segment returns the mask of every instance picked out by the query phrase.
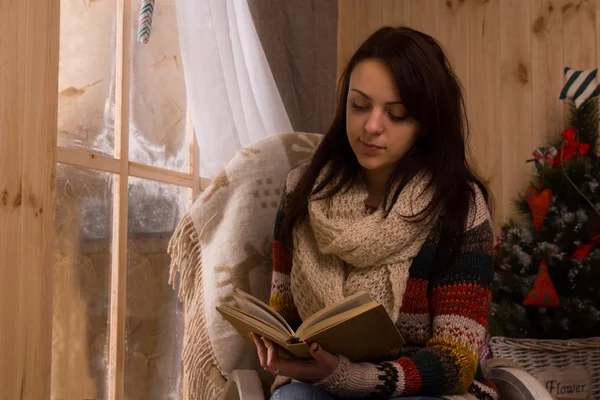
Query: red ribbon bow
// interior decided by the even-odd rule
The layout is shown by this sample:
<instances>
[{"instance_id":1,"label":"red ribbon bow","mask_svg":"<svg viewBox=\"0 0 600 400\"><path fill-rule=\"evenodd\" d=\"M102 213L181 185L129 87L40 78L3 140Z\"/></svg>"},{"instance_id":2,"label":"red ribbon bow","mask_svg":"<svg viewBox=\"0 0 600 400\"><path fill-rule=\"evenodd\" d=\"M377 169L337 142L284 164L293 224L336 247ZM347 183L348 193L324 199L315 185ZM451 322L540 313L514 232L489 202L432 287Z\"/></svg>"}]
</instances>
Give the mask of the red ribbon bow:
<instances>
[{"instance_id":1,"label":"red ribbon bow","mask_svg":"<svg viewBox=\"0 0 600 400\"><path fill-rule=\"evenodd\" d=\"M590 147L589 144L580 143L575 140L575 129L571 127L564 130L561 134L562 137L565 141L554 161L554 165L558 165L567 161L574 155L575 155L578 151L580 155L584 155L588 152Z\"/></svg>"}]
</instances>

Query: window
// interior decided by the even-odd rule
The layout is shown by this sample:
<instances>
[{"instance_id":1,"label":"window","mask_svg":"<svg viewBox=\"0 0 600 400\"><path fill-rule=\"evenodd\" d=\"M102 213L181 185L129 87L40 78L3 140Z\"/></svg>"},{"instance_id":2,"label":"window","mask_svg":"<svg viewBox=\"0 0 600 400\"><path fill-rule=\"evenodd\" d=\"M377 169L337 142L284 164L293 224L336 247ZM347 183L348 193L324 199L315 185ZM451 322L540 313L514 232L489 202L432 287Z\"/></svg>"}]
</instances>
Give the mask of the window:
<instances>
[{"instance_id":1,"label":"window","mask_svg":"<svg viewBox=\"0 0 600 400\"><path fill-rule=\"evenodd\" d=\"M155 5L151 38L148 44L137 43L137 22L140 0L61 0L56 220L51 398L56 400L79 399L117 400L158 399L180 399L182 386L181 349L183 330L182 307L168 281L169 271L168 242L178 222L200 190L199 153L187 107L175 16L175 0L159 0Z\"/></svg>"}]
</instances>

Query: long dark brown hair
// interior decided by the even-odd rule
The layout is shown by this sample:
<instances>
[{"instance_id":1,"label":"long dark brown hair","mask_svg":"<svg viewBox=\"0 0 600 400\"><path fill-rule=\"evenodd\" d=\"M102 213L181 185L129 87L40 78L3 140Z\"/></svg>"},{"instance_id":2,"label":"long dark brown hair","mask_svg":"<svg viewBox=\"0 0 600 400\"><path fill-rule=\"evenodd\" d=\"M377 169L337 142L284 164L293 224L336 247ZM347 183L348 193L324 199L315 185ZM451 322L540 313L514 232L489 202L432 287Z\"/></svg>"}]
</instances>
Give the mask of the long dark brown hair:
<instances>
[{"instance_id":1,"label":"long dark brown hair","mask_svg":"<svg viewBox=\"0 0 600 400\"><path fill-rule=\"evenodd\" d=\"M430 177L429 185L433 190L433 198L429 205L417 217L418 221L439 214L440 233L438 255L451 257L460 247L469 209L470 200L474 200L473 183L479 186L488 202L488 192L482 182L472 171L467 161L465 144L469 129L461 86L442 49L435 39L421 32L405 27L383 27L371 34L352 56L339 81L336 113L332 123L288 200L283 229L284 235L290 240L294 226L307 217L309 197L327 198L348 187L360 173L360 166L347 138L346 113L350 75L358 63L367 59L379 59L389 66L408 114L421 124L421 134L412 148L396 165L388 181L384 199L385 209L388 214L405 185L420 172ZM326 175L316 188L315 183L321 171L326 164L330 166ZM335 178L335 183L330 189L324 190Z\"/></svg>"}]
</instances>

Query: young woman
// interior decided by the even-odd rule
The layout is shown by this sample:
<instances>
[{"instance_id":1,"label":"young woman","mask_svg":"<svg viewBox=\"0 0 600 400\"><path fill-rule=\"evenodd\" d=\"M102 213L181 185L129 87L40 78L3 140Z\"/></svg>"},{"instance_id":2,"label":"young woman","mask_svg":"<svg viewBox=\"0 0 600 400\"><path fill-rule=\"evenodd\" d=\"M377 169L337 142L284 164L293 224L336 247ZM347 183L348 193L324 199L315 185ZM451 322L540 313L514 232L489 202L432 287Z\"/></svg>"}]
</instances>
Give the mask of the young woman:
<instances>
[{"instance_id":1,"label":"young woman","mask_svg":"<svg viewBox=\"0 0 600 400\"><path fill-rule=\"evenodd\" d=\"M412 29L384 27L373 33L352 56L340 82L340 95L334 121L309 163L289 172L276 223L274 237L274 266L270 304L294 327L310 315L348 295L364 290L385 307L407 343L386 361L352 363L342 355L330 354L316 343L311 346L312 361L279 358L273 342L253 335L262 366L276 376L272 399L394 398L421 395L441 397L456 395L466 398L497 399L496 389L479 372L478 355L485 338L493 274L492 248L493 240L486 188L469 167L465 154L465 139L468 131L461 88L441 48L433 38Z\"/></svg>"}]
</instances>

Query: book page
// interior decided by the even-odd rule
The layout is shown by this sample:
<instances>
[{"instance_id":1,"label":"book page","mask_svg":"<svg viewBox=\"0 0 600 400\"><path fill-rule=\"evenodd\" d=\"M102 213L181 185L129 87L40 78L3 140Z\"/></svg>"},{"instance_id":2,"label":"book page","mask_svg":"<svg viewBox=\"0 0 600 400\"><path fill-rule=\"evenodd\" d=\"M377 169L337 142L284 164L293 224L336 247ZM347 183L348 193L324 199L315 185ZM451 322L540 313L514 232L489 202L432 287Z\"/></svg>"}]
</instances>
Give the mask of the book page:
<instances>
[{"instance_id":1,"label":"book page","mask_svg":"<svg viewBox=\"0 0 600 400\"><path fill-rule=\"evenodd\" d=\"M303 322L297 331L297 336L299 336L306 330L315 325L341 314L351 310L373 302L372 298L365 292L361 292L354 295L347 297L340 302L326 308L314 314Z\"/></svg>"},{"instance_id":2,"label":"book page","mask_svg":"<svg viewBox=\"0 0 600 400\"><path fill-rule=\"evenodd\" d=\"M261 319L279 329L288 333L293 336L294 332L284 318L266 304L258 299L238 289L236 289L233 296L241 309Z\"/></svg>"},{"instance_id":3,"label":"book page","mask_svg":"<svg viewBox=\"0 0 600 400\"><path fill-rule=\"evenodd\" d=\"M289 343L289 336L288 336L257 319L252 316L245 314L243 311L226 304L216 307L217 311L228 321L249 344L253 348L255 345L249 333L253 332L260 336L268 338L276 345L279 357L287 359L301 358L308 359L312 358L310 354L308 345L305 343Z\"/></svg>"},{"instance_id":4,"label":"book page","mask_svg":"<svg viewBox=\"0 0 600 400\"><path fill-rule=\"evenodd\" d=\"M289 336L286 332L271 326L250 314L231 306L225 304L216 307L217 311L221 313L242 336L248 339L250 332L254 332L260 336L264 336L284 347L285 347Z\"/></svg>"}]
</instances>

